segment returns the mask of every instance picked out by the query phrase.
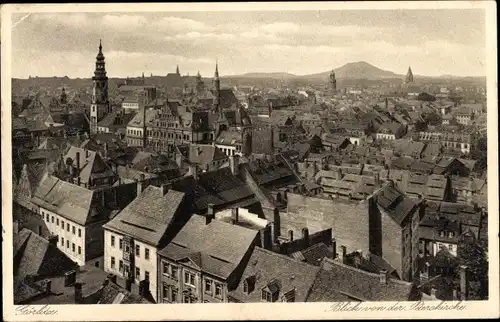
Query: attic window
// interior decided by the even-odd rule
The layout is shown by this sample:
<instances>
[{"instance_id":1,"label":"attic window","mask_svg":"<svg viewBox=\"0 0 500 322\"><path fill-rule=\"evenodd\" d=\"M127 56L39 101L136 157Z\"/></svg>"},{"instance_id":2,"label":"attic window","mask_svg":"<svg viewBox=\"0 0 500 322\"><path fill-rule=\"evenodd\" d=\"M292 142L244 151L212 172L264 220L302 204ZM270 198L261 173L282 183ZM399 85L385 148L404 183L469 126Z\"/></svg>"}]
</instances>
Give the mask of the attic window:
<instances>
[{"instance_id":1,"label":"attic window","mask_svg":"<svg viewBox=\"0 0 500 322\"><path fill-rule=\"evenodd\" d=\"M269 302L273 302L272 299L272 293L264 289L262 291L262 300L265 301Z\"/></svg>"}]
</instances>

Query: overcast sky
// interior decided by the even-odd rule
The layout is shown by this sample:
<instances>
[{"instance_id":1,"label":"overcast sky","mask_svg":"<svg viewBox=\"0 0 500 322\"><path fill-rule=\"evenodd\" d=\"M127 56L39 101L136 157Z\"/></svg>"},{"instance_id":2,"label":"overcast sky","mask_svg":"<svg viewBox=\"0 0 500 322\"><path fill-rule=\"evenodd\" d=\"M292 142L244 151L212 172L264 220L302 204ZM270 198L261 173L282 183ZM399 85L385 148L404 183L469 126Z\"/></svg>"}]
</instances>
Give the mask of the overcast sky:
<instances>
[{"instance_id":1,"label":"overcast sky","mask_svg":"<svg viewBox=\"0 0 500 322\"><path fill-rule=\"evenodd\" d=\"M415 74L432 76L447 74L462 76L485 76L485 19L483 10L381 10L254 12L210 12L116 13L102 14L90 13L30 14L17 14L12 17L13 24L22 19L12 31L13 64L12 69L13 77L48 76L91 77L100 39L102 39L108 76L137 76L143 73L158 75L174 72L178 63L182 74L195 74L199 70L203 76L212 77L217 58L221 75L240 74L248 72L288 72L301 75L326 71L350 62L366 61L380 68L404 75L409 65Z\"/></svg>"}]
</instances>

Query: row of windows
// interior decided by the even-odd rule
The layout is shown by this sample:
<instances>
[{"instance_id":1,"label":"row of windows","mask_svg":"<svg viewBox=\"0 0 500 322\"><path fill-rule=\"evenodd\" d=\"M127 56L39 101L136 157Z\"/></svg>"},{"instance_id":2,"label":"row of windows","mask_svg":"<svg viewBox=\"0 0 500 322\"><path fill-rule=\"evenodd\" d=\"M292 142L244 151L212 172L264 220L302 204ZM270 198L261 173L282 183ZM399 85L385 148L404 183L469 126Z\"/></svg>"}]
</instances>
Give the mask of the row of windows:
<instances>
[{"instance_id":1,"label":"row of windows","mask_svg":"<svg viewBox=\"0 0 500 322\"><path fill-rule=\"evenodd\" d=\"M137 280L141 280L141 272L140 267L136 266L135 271L135 277ZM111 269L116 269L116 261L115 257L111 257L110 266L111 264ZM119 260L119 271L120 273L124 273L124 265L122 260ZM148 281L150 280L150 275L149 271L145 271L144 274L144 279Z\"/></svg>"},{"instance_id":2,"label":"row of windows","mask_svg":"<svg viewBox=\"0 0 500 322\"><path fill-rule=\"evenodd\" d=\"M129 129L128 132L129 135L133 135L140 136L142 135L142 131L140 130L133 130Z\"/></svg>"},{"instance_id":3,"label":"row of windows","mask_svg":"<svg viewBox=\"0 0 500 322\"><path fill-rule=\"evenodd\" d=\"M64 220L60 220L53 215L51 215L43 211L41 212L42 218L45 218L46 222L49 223L55 223L58 227L60 223L62 229L64 230L65 226L65 224ZM73 235L76 235L76 228L74 225L70 225L70 223L66 223L66 229L69 233L71 231ZM82 229L78 228L78 237L81 237L81 230Z\"/></svg>"},{"instance_id":4,"label":"row of windows","mask_svg":"<svg viewBox=\"0 0 500 322\"><path fill-rule=\"evenodd\" d=\"M76 250L76 246L75 243L72 243L71 246L72 246L71 249L74 254ZM65 243L64 237L61 237L61 247L64 247L64 241ZM70 248L70 244L69 240L66 240L66 248L68 249ZM81 246L78 246L78 255L81 255Z\"/></svg>"},{"instance_id":5,"label":"row of windows","mask_svg":"<svg viewBox=\"0 0 500 322\"><path fill-rule=\"evenodd\" d=\"M149 249L145 247L144 250L144 258L147 260L151 259L150 258L150 249ZM140 245L135 245L135 255L138 257L140 257ZM116 247L115 245L116 240L115 236L111 236L111 247ZM119 249L122 250L123 248L123 241L120 237L119 242ZM128 245L125 246L125 251L128 252L129 252Z\"/></svg>"}]
</instances>

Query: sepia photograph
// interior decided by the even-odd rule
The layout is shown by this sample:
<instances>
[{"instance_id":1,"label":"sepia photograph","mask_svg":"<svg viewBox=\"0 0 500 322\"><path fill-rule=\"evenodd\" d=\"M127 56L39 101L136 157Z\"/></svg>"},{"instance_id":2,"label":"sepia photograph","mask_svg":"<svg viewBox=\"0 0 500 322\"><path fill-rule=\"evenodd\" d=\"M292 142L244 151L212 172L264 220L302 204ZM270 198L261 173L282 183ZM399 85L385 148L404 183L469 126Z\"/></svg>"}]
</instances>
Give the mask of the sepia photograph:
<instances>
[{"instance_id":1,"label":"sepia photograph","mask_svg":"<svg viewBox=\"0 0 500 322\"><path fill-rule=\"evenodd\" d=\"M495 2L479 1L474 5L462 2L409 4L400 3L275 3L193 4L22 5L2 6L2 181L3 271L4 319L9 321L141 319L164 318L175 320L195 319L344 318L359 316L384 318L421 316L498 317L498 180L496 28ZM315 304L323 306L311 315Z\"/></svg>"}]
</instances>

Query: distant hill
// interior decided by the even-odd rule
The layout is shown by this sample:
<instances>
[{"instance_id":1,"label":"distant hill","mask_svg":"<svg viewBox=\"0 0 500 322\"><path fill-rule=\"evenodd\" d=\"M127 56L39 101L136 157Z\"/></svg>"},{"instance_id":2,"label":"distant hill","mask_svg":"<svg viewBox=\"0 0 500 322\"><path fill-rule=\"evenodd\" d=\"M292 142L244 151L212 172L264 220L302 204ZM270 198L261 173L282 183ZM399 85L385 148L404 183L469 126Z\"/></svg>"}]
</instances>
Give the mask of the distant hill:
<instances>
[{"instance_id":1,"label":"distant hill","mask_svg":"<svg viewBox=\"0 0 500 322\"><path fill-rule=\"evenodd\" d=\"M397 78L403 76L390 71L387 71L374 66L364 61L359 62L355 62L346 64L338 68L334 69L337 78L358 79L369 79L392 78ZM326 71L324 72L315 74L300 76L302 78L328 78L331 72L332 71Z\"/></svg>"}]
</instances>

